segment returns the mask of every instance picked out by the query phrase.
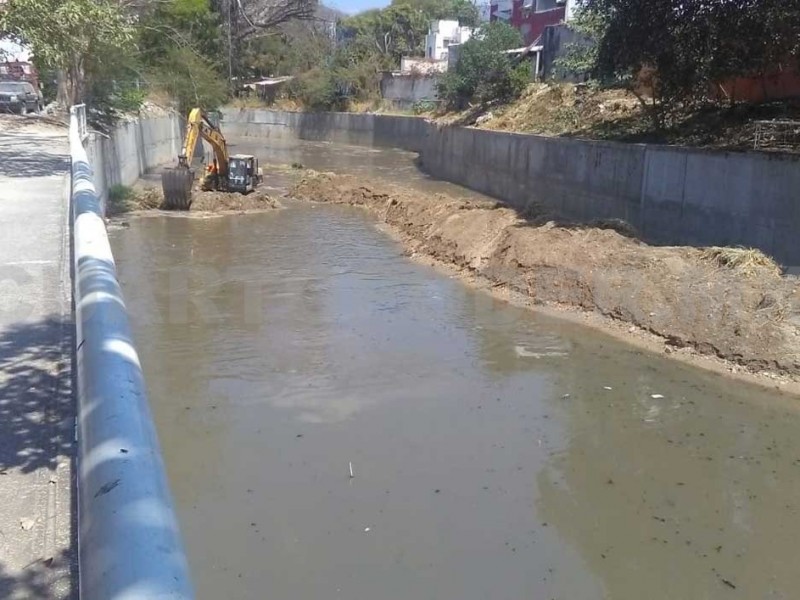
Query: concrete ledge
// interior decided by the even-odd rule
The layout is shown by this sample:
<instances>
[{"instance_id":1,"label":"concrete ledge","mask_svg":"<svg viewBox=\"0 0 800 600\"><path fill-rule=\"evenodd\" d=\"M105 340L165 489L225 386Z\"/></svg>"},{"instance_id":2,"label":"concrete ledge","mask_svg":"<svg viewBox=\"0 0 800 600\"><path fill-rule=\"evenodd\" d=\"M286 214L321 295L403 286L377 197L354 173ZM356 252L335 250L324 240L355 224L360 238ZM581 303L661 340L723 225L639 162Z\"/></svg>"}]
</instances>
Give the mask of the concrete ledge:
<instances>
[{"instance_id":1,"label":"concrete ledge","mask_svg":"<svg viewBox=\"0 0 800 600\"><path fill-rule=\"evenodd\" d=\"M94 185L94 174L79 133L79 119L73 113L70 131L70 148L72 159L72 211L78 414L78 495L80 596L83 600L142 599L193 599L188 568L145 389L144 379L132 338L127 315L104 222L101 202Z\"/></svg>"}]
</instances>

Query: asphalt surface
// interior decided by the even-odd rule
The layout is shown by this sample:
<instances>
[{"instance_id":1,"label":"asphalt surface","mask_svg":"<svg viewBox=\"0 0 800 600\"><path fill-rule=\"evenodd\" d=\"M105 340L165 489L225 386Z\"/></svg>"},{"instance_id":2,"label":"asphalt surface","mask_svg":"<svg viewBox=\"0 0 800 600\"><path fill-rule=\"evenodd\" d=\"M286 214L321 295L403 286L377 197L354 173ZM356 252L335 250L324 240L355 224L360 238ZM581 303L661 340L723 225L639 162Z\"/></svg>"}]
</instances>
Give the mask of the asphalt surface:
<instances>
[{"instance_id":1,"label":"asphalt surface","mask_svg":"<svg viewBox=\"0 0 800 600\"><path fill-rule=\"evenodd\" d=\"M71 598L76 595L73 484L75 408L72 386L72 337L68 208L69 161L67 130L28 119L0 115L0 598Z\"/></svg>"}]
</instances>

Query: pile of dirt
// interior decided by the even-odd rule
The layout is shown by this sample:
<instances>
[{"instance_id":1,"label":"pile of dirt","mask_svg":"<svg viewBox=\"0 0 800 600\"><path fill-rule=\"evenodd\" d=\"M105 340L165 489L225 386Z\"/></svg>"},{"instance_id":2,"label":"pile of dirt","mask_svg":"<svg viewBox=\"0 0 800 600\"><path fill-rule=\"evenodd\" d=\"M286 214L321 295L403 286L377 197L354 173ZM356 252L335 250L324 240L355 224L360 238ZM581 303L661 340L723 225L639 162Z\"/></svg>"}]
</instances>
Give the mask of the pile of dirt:
<instances>
[{"instance_id":1,"label":"pile of dirt","mask_svg":"<svg viewBox=\"0 0 800 600\"><path fill-rule=\"evenodd\" d=\"M254 212L281 208L280 202L262 190L256 190L248 194L231 193L207 191L195 191L190 211L201 212L228 213Z\"/></svg>"},{"instance_id":2,"label":"pile of dirt","mask_svg":"<svg viewBox=\"0 0 800 600\"><path fill-rule=\"evenodd\" d=\"M245 194L210 191L203 191L197 188L193 191L193 200L189 213L203 213L226 214L257 212L276 209L282 207L281 203L264 191L258 190ZM116 212L125 212L163 210L163 194L160 188L150 186L134 188L125 204L125 210Z\"/></svg>"},{"instance_id":3,"label":"pile of dirt","mask_svg":"<svg viewBox=\"0 0 800 600\"><path fill-rule=\"evenodd\" d=\"M289 195L300 199L357 205L368 208L399 232L410 252L423 254L456 267L480 280L525 295L534 304L590 311L659 336L671 348L689 348L743 365L752 371L800 375L800 331L796 319L800 305L798 280L782 276L773 262L756 251L724 252L687 247L653 247L611 229L588 226L565 227L521 219L515 211L495 202L458 199L440 195L425 196L383 183L339 175L310 172L296 184Z\"/></svg>"}]
</instances>

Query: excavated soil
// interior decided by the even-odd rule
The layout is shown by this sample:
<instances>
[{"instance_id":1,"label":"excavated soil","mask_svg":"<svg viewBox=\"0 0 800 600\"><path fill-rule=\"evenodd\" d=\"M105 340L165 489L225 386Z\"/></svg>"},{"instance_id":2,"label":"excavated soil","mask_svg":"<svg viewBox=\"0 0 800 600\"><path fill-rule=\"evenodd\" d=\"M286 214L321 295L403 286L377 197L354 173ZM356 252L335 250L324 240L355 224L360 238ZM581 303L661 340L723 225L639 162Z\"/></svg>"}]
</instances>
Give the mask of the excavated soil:
<instances>
[{"instance_id":1,"label":"excavated soil","mask_svg":"<svg viewBox=\"0 0 800 600\"><path fill-rule=\"evenodd\" d=\"M266 192L258 189L247 194L206 191L196 188L193 192L193 199L189 214L233 214L255 212L277 209L282 207L281 203ZM160 188L149 186L133 188L130 198L125 201L124 210L114 210L111 214L118 214L132 212L163 211L163 194Z\"/></svg>"},{"instance_id":2,"label":"excavated soil","mask_svg":"<svg viewBox=\"0 0 800 600\"><path fill-rule=\"evenodd\" d=\"M411 253L427 255L438 262L455 266L469 278L526 296L532 304L593 313L660 338L667 352L678 351L716 357L772 377L800 375L799 280L781 275L777 266L759 253L717 249L711 251L690 247L654 247L610 229L587 226L561 226L522 219L515 211L495 202L458 199L441 195L424 195L387 184L344 175L309 172L291 189L292 198L364 206L397 231ZM740 254L745 257L755 255L757 260L738 260Z\"/></svg>"}]
</instances>

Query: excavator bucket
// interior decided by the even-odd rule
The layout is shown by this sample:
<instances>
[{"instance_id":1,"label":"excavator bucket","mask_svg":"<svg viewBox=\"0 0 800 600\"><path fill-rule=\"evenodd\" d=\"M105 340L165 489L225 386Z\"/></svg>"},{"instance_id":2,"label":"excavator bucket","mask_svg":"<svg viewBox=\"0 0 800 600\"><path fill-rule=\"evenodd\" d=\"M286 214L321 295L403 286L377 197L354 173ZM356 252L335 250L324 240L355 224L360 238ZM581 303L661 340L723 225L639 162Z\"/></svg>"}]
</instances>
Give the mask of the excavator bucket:
<instances>
[{"instance_id":1,"label":"excavator bucket","mask_svg":"<svg viewBox=\"0 0 800 600\"><path fill-rule=\"evenodd\" d=\"M182 167L166 169L162 172L162 188L164 199L163 207L168 210L189 210L192 200L192 188L194 180L194 172L190 169Z\"/></svg>"}]
</instances>

